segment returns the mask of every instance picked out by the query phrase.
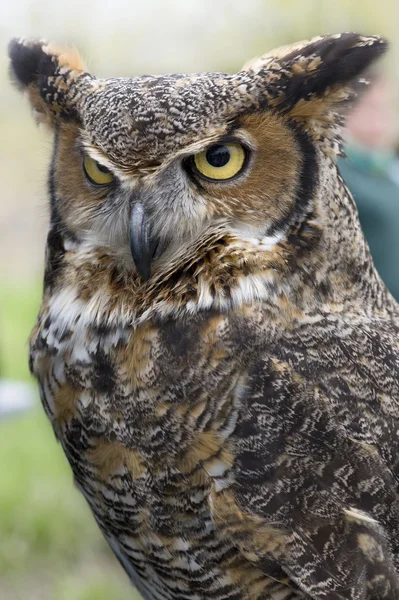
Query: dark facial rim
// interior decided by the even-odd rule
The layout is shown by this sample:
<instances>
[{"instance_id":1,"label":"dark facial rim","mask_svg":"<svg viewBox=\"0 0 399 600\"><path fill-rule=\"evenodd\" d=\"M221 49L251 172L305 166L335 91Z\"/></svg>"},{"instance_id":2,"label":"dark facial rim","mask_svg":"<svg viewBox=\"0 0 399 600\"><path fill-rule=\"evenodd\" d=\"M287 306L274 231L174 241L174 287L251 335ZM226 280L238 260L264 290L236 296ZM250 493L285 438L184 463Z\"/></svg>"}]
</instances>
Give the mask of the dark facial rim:
<instances>
[{"instance_id":1,"label":"dark facial rim","mask_svg":"<svg viewBox=\"0 0 399 600\"><path fill-rule=\"evenodd\" d=\"M233 176L229 178L219 180L208 177L199 172L194 161L194 154L183 160L183 165L185 169L192 178L199 179L218 185L230 182L240 177L247 169L249 165L252 151L247 145L237 138L231 137L227 137L220 140L218 140L209 145L203 152L206 152L214 146L223 145L229 143L239 144L243 148L245 156L243 164L240 170Z\"/></svg>"}]
</instances>

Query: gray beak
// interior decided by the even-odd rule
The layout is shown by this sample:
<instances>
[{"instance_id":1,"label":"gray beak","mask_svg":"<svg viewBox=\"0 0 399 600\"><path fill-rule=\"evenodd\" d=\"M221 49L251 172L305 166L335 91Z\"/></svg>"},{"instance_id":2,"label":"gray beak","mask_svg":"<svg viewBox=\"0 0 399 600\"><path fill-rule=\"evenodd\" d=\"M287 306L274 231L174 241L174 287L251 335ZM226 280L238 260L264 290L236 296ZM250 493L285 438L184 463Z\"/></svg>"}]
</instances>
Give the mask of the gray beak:
<instances>
[{"instance_id":1,"label":"gray beak","mask_svg":"<svg viewBox=\"0 0 399 600\"><path fill-rule=\"evenodd\" d=\"M151 275L151 262L160 255L161 251L159 241L151 235L148 217L146 214L143 203L137 203L133 205L130 218L130 246L132 257L138 272L142 279L147 282Z\"/></svg>"}]
</instances>

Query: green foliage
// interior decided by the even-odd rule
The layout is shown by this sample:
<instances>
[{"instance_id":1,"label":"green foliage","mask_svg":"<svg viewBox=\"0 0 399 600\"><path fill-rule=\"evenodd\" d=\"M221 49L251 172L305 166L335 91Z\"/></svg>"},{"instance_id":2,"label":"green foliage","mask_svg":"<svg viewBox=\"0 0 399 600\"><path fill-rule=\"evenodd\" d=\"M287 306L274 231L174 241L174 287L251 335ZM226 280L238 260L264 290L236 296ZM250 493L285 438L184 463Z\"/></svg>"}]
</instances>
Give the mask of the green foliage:
<instances>
[{"instance_id":1,"label":"green foliage","mask_svg":"<svg viewBox=\"0 0 399 600\"><path fill-rule=\"evenodd\" d=\"M3 378L26 380L30 379L28 364L28 338L37 314L41 296L41 284L37 283L26 286L22 284L18 286L3 286L0 298L0 375Z\"/></svg>"}]
</instances>

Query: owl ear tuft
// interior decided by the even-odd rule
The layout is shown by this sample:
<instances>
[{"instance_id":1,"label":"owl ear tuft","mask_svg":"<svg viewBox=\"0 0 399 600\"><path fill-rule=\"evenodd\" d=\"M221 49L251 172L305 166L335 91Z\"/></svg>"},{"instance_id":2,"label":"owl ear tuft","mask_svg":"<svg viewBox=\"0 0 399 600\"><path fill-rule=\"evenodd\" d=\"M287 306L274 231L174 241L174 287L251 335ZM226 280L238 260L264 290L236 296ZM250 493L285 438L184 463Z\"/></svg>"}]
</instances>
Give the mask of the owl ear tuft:
<instances>
[{"instance_id":1,"label":"owl ear tuft","mask_svg":"<svg viewBox=\"0 0 399 600\"><path fill-rule=\"evenodd\" d=\"M293 96L287 95L288 103L302 98L307 99L311 97L321 97L333 89L354 83L374 61L382 55L387 49L387 41L377 37L366 37L351 33L347 33L315 40L299 50L295 50L284 58L284 64L290 65L293 75L289 89Z\"/></svg>"},{"instance_id":2,"label":"owl ear tuft","mask_svg":"<svg viewBox=\"0 0 399 600\"><path fill-rule=\"evenodd\" d=\"M86 73L83 61L75 50L62 50L55 47L42 40L13 39L9 45L10 71L11 77L19 89L26 92L32 105L37 120L51 125L59 119L78 118L76 103L72 100L76 94L72 93L77 84L82 81L84 75L86 79L92 77Z\"/></svg>"},{"instance_id":3,"label":"owl ear tuft","mask_svg":"<svg viewBox=\"0 0 399 600\"><path fill-rule=\"evenodd\" d=\"M34 83L38 80L40 71L40 64L46 56L43 51L41 42L31 43L29 44L23 40L12 39L8 49L9 57L11 61L10 66L10 73L13 80L19 88L23 89L27 86Z\"/></svg>"},{"instance_id":4,"label":"owl ear tuft","mask_svg":"<svg viewBox=\"0 0 399 600\"><path fill-rule=\"evenodd\" d=\"M275 50L248 64L245 69L258 79L264 74L266 88L267 104L295 119L316 117L332 111L341 112L348 101L352 100L362 85L367 83L361 76L375 60L379 58L387 49L387 42L376 36L363 36L353 32L315 38L311 41L301 42Z\"/></svg>"}]
</instances>

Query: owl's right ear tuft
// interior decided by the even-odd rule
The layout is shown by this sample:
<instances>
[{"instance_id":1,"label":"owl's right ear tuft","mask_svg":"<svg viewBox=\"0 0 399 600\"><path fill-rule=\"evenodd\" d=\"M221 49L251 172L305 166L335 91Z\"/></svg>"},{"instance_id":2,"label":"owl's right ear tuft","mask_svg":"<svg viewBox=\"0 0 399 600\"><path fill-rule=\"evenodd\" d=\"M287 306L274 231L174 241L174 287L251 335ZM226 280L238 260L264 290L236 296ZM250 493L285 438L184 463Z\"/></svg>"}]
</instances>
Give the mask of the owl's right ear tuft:
<instances>
[{"instance_id":1,"label":"owl's right ear tuft","mask_svg":"<svg viewBox=\"0 0 399 600\"><path fill-rule=\"evenodd\" d=\"M41 64L49 56L44 53L43 48L44 42L37 41L35 42L28 42L22 39L14 39L9 43L8 52L10 61L10 73L12 79L21 90L29 85L37 83L39 78Z\"/></svg>"},{"instance_id":2,"label":"owl's right ear tuft","mask_svg":"<svg viewBox=\"0 0 399 600\"><path fill-rule=\"evenodd\" d=\"M78 108L74 99L74 90L76 93L76 87L93 78L86 72L84 63L76 51L72 49L64 50L51 45L42 40L27 40L22 38L12 40L9 45L10 71L11 78L20 90L25 91L31 103L36 118L39 122L53 125L58 119L78 119Z\"/></svg>"},{"instance_id":3,"label":"owl's right ear tuft","mask_svg":"<svg viewBox=\"0 0 399 600\"><path fill-rule=\"evenodd\" d=\"M10 65L9 70L11 79L15 84L18 89L25 92L30 101L37 122L46 124L52 126L54 122L54 114L51 108L42 96L41 91L44 82L44 78L54 70L51 65L51 57L45 53L44 48L47 42L36 40L28 40L21 38L11 40L8 47L8 53L10 60Z\"/></svg>"}]
</instances>

